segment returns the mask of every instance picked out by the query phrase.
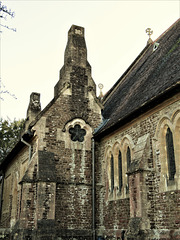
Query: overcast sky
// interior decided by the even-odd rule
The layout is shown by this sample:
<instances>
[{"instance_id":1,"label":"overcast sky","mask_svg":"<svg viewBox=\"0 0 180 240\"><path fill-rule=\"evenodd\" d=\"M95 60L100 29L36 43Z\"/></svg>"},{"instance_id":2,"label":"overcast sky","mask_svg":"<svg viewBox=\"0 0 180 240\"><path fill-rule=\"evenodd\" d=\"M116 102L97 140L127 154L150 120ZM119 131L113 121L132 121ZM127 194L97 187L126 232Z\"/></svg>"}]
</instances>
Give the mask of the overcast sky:
<instances>
[{"instance_id":1,"label":"overcast sky","mask_svg":"<svg viewBox=\"0 0 180 240\"><path fill-rule=\"evenodd\" d=\"M155 40L160 35L180 17L180 0L158 1L159 0L124 1L74 1L49 0L43 1L32 0L6 1L1 2L15 12L15 18L9 18L5 21L1 19L1 24L16 28L18 32L14 32L1 27L1 70L1 90L7 90L16 96L16 99L8 94L2 94L1 97L0 117L14 119L25 118L31 92L39 92L41 95L41 103L42 109L53 99L54 87L59 78L59 71L63 65L64 59L64 52L67 41L67 33L72 24L78 25L85 28L85 37L88 53L88 60L92 68L92 76L96 84L102 83L104 86L103 92L108 91L143 49L146 45L148 37L145 31L148 28L152 28L153 32L152 39Z\"/></svg>"}]
</instances>

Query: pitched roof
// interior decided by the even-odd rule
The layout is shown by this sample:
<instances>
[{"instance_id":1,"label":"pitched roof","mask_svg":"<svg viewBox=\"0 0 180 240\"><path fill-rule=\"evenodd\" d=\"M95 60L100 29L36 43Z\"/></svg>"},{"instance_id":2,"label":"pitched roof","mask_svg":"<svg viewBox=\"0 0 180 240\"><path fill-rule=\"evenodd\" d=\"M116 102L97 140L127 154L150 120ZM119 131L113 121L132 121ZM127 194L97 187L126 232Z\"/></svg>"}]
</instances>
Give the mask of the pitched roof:
<instances>
[{"instance_id":1,"label":"pitched roof","mask_svg":"<svg viewBox=\"0 0 180 240\"><path fill-rule=\"evenodd\" d=\"M179 91L180 75L180 66L179 62L180 56L180 19L178 19L171 27L158 38L156 42L153 42L146 46L140 54L127 70L117 82L106 95L104 99L104 106L103 115L104 119L109 119L95 134L95 136L99 135L104 135L107 130L113 128L115 131L115 126L129 116L131 116L129 120L132 120L136 112L162 95L168 91L174 89L173 91Z\"/></svg>"}]
</instances>

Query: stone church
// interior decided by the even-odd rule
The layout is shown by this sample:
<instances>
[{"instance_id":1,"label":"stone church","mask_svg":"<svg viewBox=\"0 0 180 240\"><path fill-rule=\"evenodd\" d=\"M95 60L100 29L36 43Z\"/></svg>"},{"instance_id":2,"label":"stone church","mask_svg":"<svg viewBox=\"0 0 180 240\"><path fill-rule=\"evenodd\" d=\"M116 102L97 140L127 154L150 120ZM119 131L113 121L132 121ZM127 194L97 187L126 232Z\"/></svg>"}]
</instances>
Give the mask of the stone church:
<instances>
[{"instance_id":1,"label":"stone church","mask_svg":"<svg viewBox=\"0 0 180 240\"><path fill-rule=\"evenodd\" d=\"M33 92L30 96L24 132L15 146L0 165L0 239L37 240L101 240L106 239L133 240L161 240L180 239L180 86L180 18L155 41L149 40L146 46L120 78L104 96L96 97L96 85L91 75L91 67L87 59L87 51L83 27L72 25L68 33L68 40L64 56L64 64L60 71L59 80L54 88L54 99L41 111L40 94Z\"/></svg>"}]
</instances>

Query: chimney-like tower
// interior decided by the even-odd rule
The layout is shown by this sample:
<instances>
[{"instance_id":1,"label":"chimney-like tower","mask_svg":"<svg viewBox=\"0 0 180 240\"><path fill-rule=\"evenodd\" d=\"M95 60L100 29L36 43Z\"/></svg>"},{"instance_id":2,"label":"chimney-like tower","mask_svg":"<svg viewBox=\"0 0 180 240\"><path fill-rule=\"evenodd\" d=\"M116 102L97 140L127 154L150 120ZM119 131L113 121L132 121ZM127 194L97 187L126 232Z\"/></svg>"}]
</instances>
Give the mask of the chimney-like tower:
<instances>
[{"instance_id":1,"label":"chimney-like tower","mask_svg":"<svg viewBox=\"0 0 180 240\"><path fill-rule=\"evenodd\" d=\"M30 96L30 100L29 105L27 111L26 121L25 125L25 129L26 131L29 125L35 118L41 110L40 98L40 94L35 92L32 92Z\"/></svg>"},{"instance_id":2,"label":"chimney-like tower","mask_svg":"<svg viewBox=\"0 0 180 240\"><path fill-rule=\"evenodd\" d=\"M73 65L77 65L82 67L86 67L87 63L87 50L85 41L84 36L84 29L85 28L73 25L72 26L68 33L68 42L65 50L64 63L65 66Z\"/></svg>"},{"instance_id":3,"label":"chimney-like tower","mask_svg":"<svg viewBox=\"0 0 180 240\"><path fill-rule=\"evenodd\" d=\"M62 91L64 89L71 88L72 86L72 81L70 81L71 75L72 72L75 67L78 67L85 70L88 81L87 84L87 88L92 91L93 91L96 96L96 86L91 76L91 67L87 60L87 51L86 44L84 36L84 28L79 26L73 25L72 25L68 33L68 40L64 56L64 66L61 68L60 73L60 77L58 82L55 87L54 93L56 98Z\"/></svg>"}]
</instances>

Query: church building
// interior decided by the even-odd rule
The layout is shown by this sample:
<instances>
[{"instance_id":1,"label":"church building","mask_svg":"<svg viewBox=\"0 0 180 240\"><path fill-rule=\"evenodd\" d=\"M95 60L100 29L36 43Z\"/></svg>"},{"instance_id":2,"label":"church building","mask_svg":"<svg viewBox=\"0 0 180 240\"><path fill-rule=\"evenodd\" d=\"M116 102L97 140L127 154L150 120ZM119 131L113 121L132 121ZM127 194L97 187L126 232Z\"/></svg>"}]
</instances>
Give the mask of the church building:
<instances>
[{"instance_id":1,"label":"church building","mask_svg":"<svg viewBox=\"0 0 180 240\"><path fill-rule=\"evenodd\" d=\"M110 240L161 240L180 239L180 18L173 25L169 28L155 41L149 40L146 46L120 78L105 95L96 96L96 85L91 75L91 66L87 59L87 51L83 27L72 25L68 33L68 40L64 56L64 64L60 71L59 80L54 88L54 99L41 111L40 94L35 92L31 93L24 130L19 140L0 165L0 239L13 240Z\"/></svg>"}]
</instances>

